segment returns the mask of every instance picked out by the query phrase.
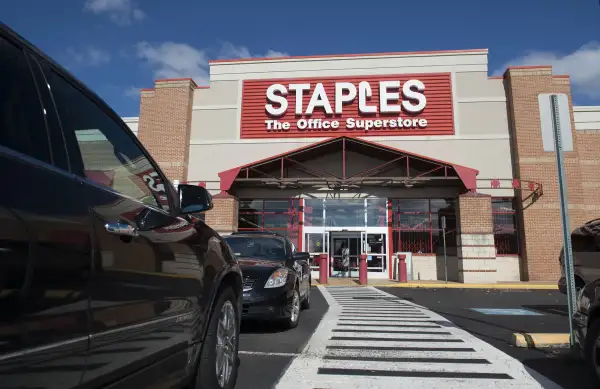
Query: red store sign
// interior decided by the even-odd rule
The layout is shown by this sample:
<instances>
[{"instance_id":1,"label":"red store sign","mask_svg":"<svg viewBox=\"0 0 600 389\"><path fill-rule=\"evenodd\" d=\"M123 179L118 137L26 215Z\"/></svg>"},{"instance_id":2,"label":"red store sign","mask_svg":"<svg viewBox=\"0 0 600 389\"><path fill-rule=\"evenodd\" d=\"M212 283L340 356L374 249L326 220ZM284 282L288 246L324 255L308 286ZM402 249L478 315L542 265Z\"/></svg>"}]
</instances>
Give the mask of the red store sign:
<instances>
[{"instance_id":1,"label":"red store sign","mask_svg":"<svg viewBox=\"0 0 600 389\"><path fill-rule=\"evenodd\" d=\"M416 135L454 135L454 127L451 79L449 73L352 77L255 80L244 80L243 87L241 121L241 139L255 138L349 136Z\"/></svg>"}]
</instances>

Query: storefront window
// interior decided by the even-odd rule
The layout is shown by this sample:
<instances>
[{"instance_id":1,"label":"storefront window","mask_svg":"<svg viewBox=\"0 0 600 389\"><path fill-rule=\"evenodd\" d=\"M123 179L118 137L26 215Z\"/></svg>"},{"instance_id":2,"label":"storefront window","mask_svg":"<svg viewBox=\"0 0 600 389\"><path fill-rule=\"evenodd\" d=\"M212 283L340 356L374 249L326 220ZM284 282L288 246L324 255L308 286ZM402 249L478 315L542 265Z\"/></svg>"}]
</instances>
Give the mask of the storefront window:
<instances>
[{"instance_id":1,"label":"storefront window","mask_svg":"<svg viewBox=\"0 0 600 389\"><path fill-rule=\"evenodd\" d=\"M290 238L295 245L299 245L298 239L299 235L299 199L240 199L238 227L238 231L271 231Z\"/></svg>"},{"instance_id":2,"label":"storefront window","mask_svg":"<svg viewBox=\"0 0 600 389\"><path fill-rule=\"evenodd\" d=\"M320 227L324 226L324 217L323 219L324 206L323 199L304 199L304 225L309 227L313 226Z\"/></svg>"},{"instance_id":3,"label":"storefront window","mask_svg":"<svg viewBox=\"0 0 600 389\"><path fill-rule=\"evenodd\" d=\"M516 209L514 199L510 198L492 198L492 211L494 227L494 235L496 251L497 255L517 255L519 252L519 246L518 233L516 221Z\"/></svg>"},{"instance_id":4,"label":"storefront window","mask_svg":"<svg viewBox=\"0 0 600 389\"><path fill-rule=\"evenodd\" d=\"M442 217L446 218L446 246L448 255L456 255L456 215L454 199L394 199L392 203L393 245L394 252L430 253L442 254L444 232L442 228Z\"/></svg>"},{"instance_id":5,"label":"storefront window","mask_svg":"<svg viewBox=\"0 0 600 389\"><path fill-rule=\"evenodd\" d=\"M367 201L367 227L387 227L387 199L381 198L368 198Z\"/></svg>"},{"instance_id":6,"label":"storefront window","mask_svg":"<svg viewBox=\"0 0 600 389\"><path fill-rule=\"evenodd\" d=\"M325 199L326 215L326 220L325 222L327 227L361 227L365 226L365 204L364 199Z\"/></svg>"}]
</instances>

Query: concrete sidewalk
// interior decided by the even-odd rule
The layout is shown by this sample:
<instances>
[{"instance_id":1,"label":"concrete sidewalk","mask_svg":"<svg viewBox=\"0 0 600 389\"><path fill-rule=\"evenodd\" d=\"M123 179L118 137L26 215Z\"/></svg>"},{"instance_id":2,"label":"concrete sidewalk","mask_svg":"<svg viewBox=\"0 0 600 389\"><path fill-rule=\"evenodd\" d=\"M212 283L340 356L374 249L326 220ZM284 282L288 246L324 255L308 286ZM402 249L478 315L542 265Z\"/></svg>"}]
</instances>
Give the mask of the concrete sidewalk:
<instances>
[{"instance_id":1,"label":"concrete sidewalk","mask_svg":"<svg viewBox=\"0 0 600 389\"><path fill-rule=\"evenodd\" d=\"M557 284L548 282L508 282L467 284L456 282L434 281L412 281L404 283L382 279L374 279L368 281L368 286L381 287L409 288L462 289L486 289L539 290L558 290ZM327 286L352 286L359 287L364 286L359 284L357 279L347 278L329 278ZM312 280L312 285L322 285L316 278Z\"/></svg>"}]
</instances>

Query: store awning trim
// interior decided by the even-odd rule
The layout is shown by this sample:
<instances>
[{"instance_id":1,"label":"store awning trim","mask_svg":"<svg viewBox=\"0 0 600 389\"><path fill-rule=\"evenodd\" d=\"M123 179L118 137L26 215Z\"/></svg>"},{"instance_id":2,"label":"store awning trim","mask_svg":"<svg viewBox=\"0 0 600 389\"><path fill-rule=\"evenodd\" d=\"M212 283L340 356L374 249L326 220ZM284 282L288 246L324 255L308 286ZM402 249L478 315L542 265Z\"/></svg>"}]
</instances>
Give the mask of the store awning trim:
<instances>
[{"instance_id":1,"label":"store awning trim","mask_svg":"<svg viewBox=\"0 0 600 389\"><path fill-rule=\"evenodd\" d=\"M309 151L323 146L344 140L374 147L386 151L418 159L423 161L446 166L454 170L464 186L468 190L476 190L476 178L479 172L475 169L452 163L420 155L362 139L342 136L340 137L332 138L306 146L299 148L251 163L223 171L219 173L220 181L220 189L223 191L229 191L240 173L243 169L255 168L261 165L273 162L282 158L289 158L296 154Z\"/></svg>"}]
</instances>

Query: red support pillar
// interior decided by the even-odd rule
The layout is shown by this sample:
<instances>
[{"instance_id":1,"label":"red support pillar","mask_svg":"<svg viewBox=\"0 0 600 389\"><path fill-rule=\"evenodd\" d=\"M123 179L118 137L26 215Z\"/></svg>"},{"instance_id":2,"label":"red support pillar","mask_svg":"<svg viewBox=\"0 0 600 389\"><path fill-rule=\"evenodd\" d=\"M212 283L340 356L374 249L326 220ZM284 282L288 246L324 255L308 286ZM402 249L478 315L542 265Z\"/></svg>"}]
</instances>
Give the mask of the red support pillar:
<instances>
[{"instance_id":1,"label":"red support pillar","mask_svg":"<svg viewBox=\"0 0 600 389\"><path fill-rule=\"evenodd\" d=\"M319 284L328 284L329 262L329 258L328 254L324 253L320 254L319 267Z\"/></svg>"},{"instance_id":2,"label":"red support pillar","mask_svg":"<svg viewBox=\"0 0 600 389\"><path fill-rule=\"evenodd\" d=\"M367 273L368 275L367 259L367 255L365 254L361 254L360 256L359 271L359 284L363 285L367 285L368 284L368 280Z\"/></svg>"}]
</instances>

